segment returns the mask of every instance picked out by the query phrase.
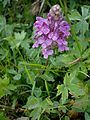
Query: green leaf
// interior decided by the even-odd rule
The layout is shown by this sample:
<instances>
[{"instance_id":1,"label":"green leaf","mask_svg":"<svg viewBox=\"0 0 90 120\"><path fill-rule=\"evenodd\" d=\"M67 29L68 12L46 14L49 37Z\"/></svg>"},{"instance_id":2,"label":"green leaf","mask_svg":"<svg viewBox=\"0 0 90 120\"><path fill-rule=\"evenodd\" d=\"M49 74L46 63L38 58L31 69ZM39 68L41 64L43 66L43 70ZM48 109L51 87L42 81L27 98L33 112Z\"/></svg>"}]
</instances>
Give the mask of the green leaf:
<instances>
[{"instance_id":1,"label":"green leaf","mask_svg":"<svg viewBox=\"0 0 90 120\"><path fill-rule=\"evenodd\" d=\"M70 84L70 80L68 74L66 74L64 78L64 84L66 87Z\"/></svg>"},{"instance_id":2,"label":"green leaf","mask_svg":"<svg viewBox=\"0 0 90 120\"><path fill-rule=\"evenodd\" d=\"M9 79L6 77L3 79L0 78L0 98L4 96L5 95L5 91L8 86L9 82Z\"/></svg>"},{"instance_id":3,"label":"green leaf","mask_svg":"<svg viewBox=\"0 0 90 120\"><path fill-rule=\"evenodd\" d=\"M51 100L49 99L51 98L46 98L46 99L42 101L41 106L42 107L44 111L46 111L50 112L50 109L53 108L53 104Z\"/></svg>"},{"instance_id":4,"label":"green leaf","mask_svg":"<svg viewBox=\"0 0 90 120\"><path fill-rule=\"evenodd\" d=\"M4 79L0 78L0 98L1 98L6 95L11 94L10 90L11 91L16 89L16 85L15 87L14 85L9 83L9 78L7 78L6 75Z\"/></svg>"},{"instance_id":5,"label":"green leaf","mask_svg":"<svg viewBox=\"0 0 90 120\"><path fill-rule=\"evenodd\" d=\"M81 16L77 10L75 10L71 11L71 14L69 15L69 19L72 20L81 20L82 17Z\"/></svg>"},{"instance_id":6,"label":"green leaf","mask_svg":"<svg viewBox=\"0 0 90 120\"><path fill-rule=\"evenodd\" d=\"M12 69L9 69L8 73L16 75L18 73L13 69L15 68L10 68Z\"/></svg>"},{"instance_id":7,"label":"green leaf","mask_svg":"<svg viewBox=\"0 0 90 120\"><path fill-rule=\"evenodd\" d=\"M6 117L3 112L0 112L0 120L8 120L10 119Z\"/></svg>"},{"instance_id":8,"label":"green leaf","mask_svg":"<svg viewBox=\"0 0 90 120\"><path fill-rule=\"evenodd\" d=\"M80 30L80 33L85 34L85 33L88 29L89 27L89 23L88 25L87 21L83 21L83 20L79 22L76 24L76 28L79 32Z\"/></svg>"},{"instance_id":9,"label":"green leaf","mask_svg":"<svg viewBox=\"0 0 90 120\"><path fill-rule=\"evenodd\" d=\"M83 58L84 59L88 58L90 55L90 48L86 49L82 56Z\"/></svg>"},{"instance_id":10,"label":"green leaf","mask_svg":"<svg viewBox=\"0 0 90 120\"><path fill-rule=\"evenodd\" d=\"M4 16L0 16L0 32L4 29L6 24L6 20Z\"/></svg>"},{"instance_id":11,"label":"green leaf","mask_svg":"<svg viewBox=\"0 0 90 120\"><path fill-rule=\"evenodd\" d=\"M69 3L70 9L71 10L73 10L74 9L76 5L76 1L74 0L70 0L70 5Z\"/></svg>"},{"instance_id":12,"label":"green leaf","mask_svg":"<svg viewBox=\"0 0 90 120\"><path fill-rule=\"evenodd\" d=\"M71 119L67 116L65 116L65 120L69 120Z\"/></svg>"},{"instance_id":13,"label":"green leaf","mask_svg":"<svg viewBox=\"0 0 90 120\"><path fill-rule=\"evenodd\" d=\"M28 100L25 106L23 107L29 110L34 109L40 107L41 103L42 100L39 98L33 97L35 96L30 96L28 99Z\"/></svg>"},{"instance_id":14,"label":"green leaf","mask_svg":"<svg viewBox=\"0 0 90 120\"><path fill-rule=\"evenodd\" d=\"M11 49L18 48L20 46L24 39L26 35L26 32L22 31L20 34L19 32L17 33L15 32L14 34L15 38L13 37L9 37L7 38L11 47Z\"/></svg>"},{"instance_id":15,"label":"green leaf","mask_svg":"<svg viewBox=\"0 0 90 120\"><path fill-rule=\"evenodd\" d=\"M78 71L78 67L77 69L71 72L70 77L69 77L71 85L73 83L75 83L75 85L78 81L77 75ZM70 85L70 84L69 83L69 85Z\"/></svg>"},{"instance_id":16,"label":"green leaf","mask_svg":"<svg viewBox=\"0 0 90 120\"><path fill-rule=\"evenodd\" d=\"M15 38L17 41L21 41L25 38L26 34L27 33L23 31L20 33L15 33Z\"/></svg>"},{"instance_id":17,"label":"green leaf","mask_svg":"<svg viewBox=\"0 0 90 120\"><path fill-rule=\"evenodd\" d=\"M62 104L64 104L68 98L68 90L65 86L62 92L62 95L61 100L62 98Z\"/></svg>"},{"instance_id":18,"label":"green leaf","mask_svg":"<svg viewBox=\"0 0 90 120\"><path fill-rule=\"evenodd\" d=\"M85 113L85 120L90 120L90 114L86 112Z\"/></svg>"},{"instance_id":19,"label":"green leaf","mask_svg":"<svg viewBox=\"0 0 90 120\"><path fill-rule=\"evenodd\" d=\"M70 76L67 72L64 78L64 84L67 88L70 84L75 83L75 85L78 81L77 74L78 76L78 68L74 69L70 74Z\"/></svg>"},{"instance_id":20,"label":"green leaf","mask_svg":"<svg viewBox=\"0 0 90 120\"><path fill-rule=\"evenodd\" d=\"M62 56L62 60L61 58L62 63L64 63L66 65L70 62L74 60L74 58L72 54L73 53L69 53L67 54L63 54Z\"/></svg>"},{"instance_id":21,"label":"green leaf","mask_svg":"<svg viewBox=\"0 0 90 120\"><path fill-rule=\"evenodd\" d=\"M29 41L28 40L24 40L21 44L21 47L25 49L25 50L29 50L30 45L29 47Z\"/></svg>"},{"instance_id":22,"label":"green leaf","mask_svg":"<svg viewBox=\"0 0 90 120\"><path fill-rule=\"evenodd\" d=\"M10 0L3 0L3 7L5 7L9 2L10 4Z\"/></svg>"},{"instance_id":23,"label":"green leaf","mask_svg":"<svg viewBox=\"0 0 90 120\"><path fill-rule=\"evenodd\" d=\"M8 56L9 52L9 50L1 48L0 51L0 59L3 60Z\"/></svg>"},{"instance_id":24,"label":"green leaf","mask_svg":"<svg viewBox=\"0 0 90 120\"><path fill-rule=\"evenodd\" d=\"M40 76L43 80L50 81L54 82L55 81L52 75L47 73L44 74Z\"/></svg>"},{"instance_id":25,"label":"green leaf","mask_svg":"<svg viewBox=\"0 0 90 120\"><path fill-rule=\"evenodd\" d=\"M17 73L19 74L17 74L12 78L15 80L20 80L21 78L21 74Z\"/></svg>"},{"instance_id":26,"label":"green leaf","mask_svg":"<svg viewBox=\"0 0 90 120\"><path fill-rule=\"evenodd\" d=\"M7 90L9 90L13 91L18 87L12 84L10 84L7 86Z\"/></svg>"},{"instance_id":27,"label":"green leaf","mask_svg":"<svg viewBox=\"0 0 90 120\"><path fill-rule=\"evenodd\" d=\"M41 89L42 88L35 88L34 91L34 93L36 97L40 97L42 92Z\"/></svg>"},{"instance_id":28,"label":"green leaf","mask_svg":"<svg viewBox=\"0 0 90 120\"><path fill-rule=\"evenodd\" d=\"M30 117L32 117L31 120L40 120L41 112L42 111L40 107L39 108L35 108L30 114Z\"/></svg>"},{"instance_id":29,"label":"green leaf","mask_svg":"<svg viewBox=\"0 0 90 120\"><path fill-rule=\"evenodd\" d=\"M68 98L68 91L67 87L62 84L63 85L58 85L57 88L58 89L56 97L57 95L58 97L61 93L62 95L61 100L62 98L62 104L64 104Z\"/></svg>"},{"instance_id":30,"label":"green leaf","mask_svg":"<svg viewBox=\"0 0 90 120\"><path fill-rule=\"evenodd\" d=\"M5 32L6 36L12 35L13 31L13 27L14 29L13 25L6 24L4 32Z\"/></svg>"},{"instance_id":31,"label":"green leaf","mask_svg":"<svg viewBox=\"0 0 90 120\"><path fill-rule=\"evenodd\" d=\"M58 85L57 88L58 92L57 90L57 95L55 96L59 96L63 91L64 85L62 84L63 85Z\"/></svg>"},{"instance_id":32,"label":"green leaf","mask_svg":"<svg viewBox=\"0 0 90 120\"><path fill-rule=\"evenodd\" d=\"M41 52L40 48L34 49L32 48L28 50L27 53L30 58L33 59L37 60L38 57L41 57L39 55Z\"/></svg>"},{"instance_id":33,"label":"green leaf","mask_svg":"<svg viewBox=\"0 0 90 120\"><path fill-rule=\"evenodd\" d=\"M86 93L84 96L76 98L75 102L72 107L75 111L80 112L90 112L90 101L89 103L90 100L88 95Z\"/></svg>"},{"instance_id":34,"label":"green leaf","mask_svg":"<svg viewBox=\"0 0 90 120\"><path fill-rule=\"evenodd\" d=\"M50 98L46 98L46 100L48 104L49 105L53 106L53 103Z\"/></svg>"},{"instance_id":35,"label":"green leaf","mask_svg":"<svg viewBox=\"0 0 90 120\"><path fill-rule=\"evenodd\" d=\"M90 8L83 6L81 8L82 12L82 16L85 20L86 19L90 18Z\"/></svg>"},{"instance_id":36,"label":"green leaf","mask_svg":"<svg viewBox=\"0 0 90 120\"><path fill-rule=\"evenodd\" d=\"M74 84L70 84L68 87L68 88L70 92L70 94L71 94L77 97L85 94L84 89L83 91L83 87L82 89L79 85Z\"/></svg>"},{"instance_id":37,"label":"green leaf","mask_svg":"<svg viewBox=\"0 0 90 120\"><path fill-rule=\"evenodd\" d=\"M58 107L59 111L63 111L63 113L66 113L67 109L65 105L60 104L59 106L58 104Z\"/></svg>"}]
</instances>

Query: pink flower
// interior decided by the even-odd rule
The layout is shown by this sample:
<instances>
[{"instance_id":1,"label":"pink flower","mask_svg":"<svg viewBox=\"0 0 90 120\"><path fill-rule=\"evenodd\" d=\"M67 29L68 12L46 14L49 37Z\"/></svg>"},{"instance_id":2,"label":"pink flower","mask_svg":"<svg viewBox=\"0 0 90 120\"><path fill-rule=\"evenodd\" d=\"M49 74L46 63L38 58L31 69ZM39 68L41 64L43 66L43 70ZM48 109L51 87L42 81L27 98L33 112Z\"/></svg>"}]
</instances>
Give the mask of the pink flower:
<instances>
[{"instance_id":1,"label":"pink flower","mask_svg":"<svg viewBox=\"0 0 90 120\"><path fill-rule=\"evenodd\" d=\"M66 38L70 36L70 26L64 19L61 12L60 7L59 5L56 5L52 7L49 12L46 19L41 17L36 17L36 22L34 24L35 31L33 32L35 32L34 36L35 42L33 46L33 48L35 48L41 46L42 48L42 54L43 54L45 59L47 59L50 54L51 56L54 52L53 49L56 45L57 46L59 51L65 51L69 50L68 45L67 47L68 43L66 40Z\"/></svg>"}]
</instances>

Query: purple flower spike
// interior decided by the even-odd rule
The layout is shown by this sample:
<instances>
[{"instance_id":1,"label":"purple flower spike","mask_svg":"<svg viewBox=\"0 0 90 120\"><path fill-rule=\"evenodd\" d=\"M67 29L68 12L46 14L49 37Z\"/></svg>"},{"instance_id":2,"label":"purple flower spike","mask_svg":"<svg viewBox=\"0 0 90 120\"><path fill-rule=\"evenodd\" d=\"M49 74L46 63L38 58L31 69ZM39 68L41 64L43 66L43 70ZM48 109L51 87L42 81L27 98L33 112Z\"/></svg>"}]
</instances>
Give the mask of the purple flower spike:
<instances>
[{"instance_id":1,"label":"purple flower spike","mask_svg":"<svg viewBox=\"0 0 90 120\"><path fill-rule=\"evenodd\" d=\"M70 35L70 25L66 22L68 21L65 21L63 16L62 15L61 10L59 5L54 5L50 10L48 14L46 19L41 17L36 17L36 22L34 24L35 32L34 30L35 34L34 32L34 38L36 42L34 43L33 48L36 48L40 46L42 47L42 53L45 59L47 59L49 55L53 55L54 51L52 50L57 46L59 51L65 51L69 50L68 45L67 47L68 43L66 40L66 37L67 39Z\"/></svg>"}]
</instances>

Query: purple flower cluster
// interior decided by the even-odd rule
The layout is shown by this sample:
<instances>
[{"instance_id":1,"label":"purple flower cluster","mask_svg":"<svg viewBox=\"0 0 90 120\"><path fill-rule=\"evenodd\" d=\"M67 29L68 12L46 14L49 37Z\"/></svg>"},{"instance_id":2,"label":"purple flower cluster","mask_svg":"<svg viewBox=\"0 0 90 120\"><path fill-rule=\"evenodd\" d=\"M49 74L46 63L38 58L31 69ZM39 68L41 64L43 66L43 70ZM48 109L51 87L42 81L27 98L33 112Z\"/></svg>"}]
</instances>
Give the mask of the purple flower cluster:
<instances>
[{"instance_id":1,"label":"purple flower cluster","mask_svg":"<svg viewBox=\"0 0 90 120\"><path fill-rule=\"evenodd\" d=\"M59 51L64 51L69 50L68 46L66 45L68 44L66 40L66 39L70 34L70 26L64 19L61 12L60 7L59 5L54 5L50 10L48 14L46 19L41 17L36 17L36 22L34 24L35 31L34 36L35 44L34 42L33 48L36 48L40 46L42 47L42 54L43 54L45 59L47 59L50 54L51 56L54 52L54 48L57 47Z\"/></svg>"}]
</instances>

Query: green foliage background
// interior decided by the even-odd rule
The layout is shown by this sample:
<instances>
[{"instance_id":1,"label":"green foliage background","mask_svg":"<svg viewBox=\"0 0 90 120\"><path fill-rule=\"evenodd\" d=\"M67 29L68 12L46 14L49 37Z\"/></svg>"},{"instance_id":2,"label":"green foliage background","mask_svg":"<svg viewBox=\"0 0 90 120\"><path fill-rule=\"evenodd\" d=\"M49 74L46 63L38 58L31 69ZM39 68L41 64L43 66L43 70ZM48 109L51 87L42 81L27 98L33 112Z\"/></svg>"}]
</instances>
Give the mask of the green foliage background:
<instances>
[{"instance_id":1,"label":"green foliage background","mask_svg":"<svg viewBox=\"0 0 90 120\"><path fill-rule=\"evenodd\" d=\"M90 98L90 4L89 0L43 0L39 1L39 0L35 1L31 0L0 0L0 120L13 120L23 116L25 116L33 120L69 120L71 119L90 120L90 102L89 104ZM60 53L56 52L54 56L49 57L46 61L41 54L41 48L33 49L32 46L34 42L32 38L33 34L33 24L37 15L45 17L51 7L56 4L59 4L66 19L71 26L71 35L68 40L70 50L68 52Z\"/></svg>"}]
</instances>

